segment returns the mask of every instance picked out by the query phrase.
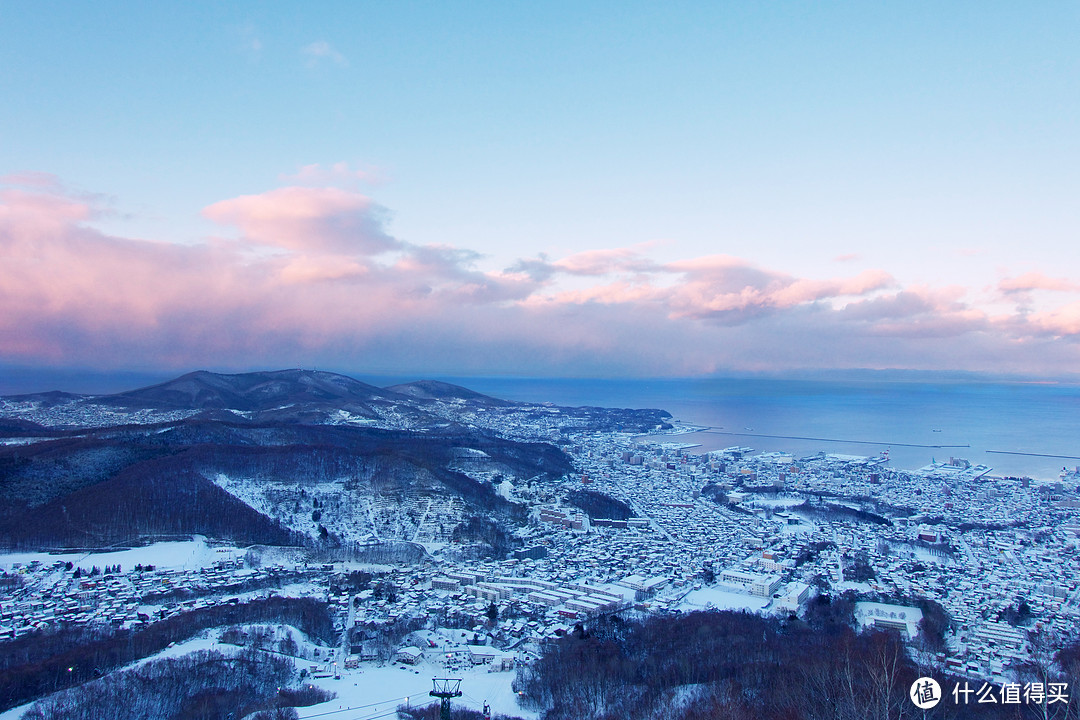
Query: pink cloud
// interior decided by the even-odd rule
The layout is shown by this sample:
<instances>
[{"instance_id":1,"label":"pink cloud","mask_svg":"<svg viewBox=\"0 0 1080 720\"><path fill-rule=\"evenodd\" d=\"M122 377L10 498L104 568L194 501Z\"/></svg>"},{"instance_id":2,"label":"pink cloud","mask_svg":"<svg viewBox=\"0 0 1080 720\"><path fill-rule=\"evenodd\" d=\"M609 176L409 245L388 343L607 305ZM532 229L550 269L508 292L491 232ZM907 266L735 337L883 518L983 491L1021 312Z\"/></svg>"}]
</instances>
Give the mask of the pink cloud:
<instances>
[{"instance_id":1,"label":"pink cloud","mask_svg":"<svg viewBox=\"0 0 1080 720\"><path fill-rule=\"evenodd\" d=\"M666 265L668 269L682 271L685 281L672 288L670 302L673 315L708 319L728 323L743 322L762 313L814 302L850 296L862 296L889 287L895 280L882 270L868 270L852 278L821 280L793 277L785 274L759 269L740 259L727 256L710 256Z\"/></svg>"},{"instance_id":2,"label":"pink cloud","mask_svg":"<svg viewBox=\"0 0 1080 720\"><path fill-rule=\"evenodd\" d=\"M524 303L530 307L540 307L562 305L579 305L589 303L615 305L638 304L646 302L653 303L661 298L662 293L648 283L634 283L627 281L616 281L611 283L593 286L582 290L565 291L546 296L531 295Z\"/></svg>"},{"instance_id":3,"label":"pink cloud","mask_svg":"<svg viewBox=\"0 0 1080 720\"><path fill-rule=\"evenodd\" d=\"M285 284L302 284L320 281L329 281L340 280L348 278L355 279L367 274L371 271L367 266L348 257L329 256L323 257L298 256L285 259L278 270L278 275Z\"/></svg>"},{"instance_id":4,"label":"pink cloud","mask_svg":"<svg viewBox=\"0 0 1080 720\"><path fill-rule=\"evenodd\" d=\"M388 238L383 244L396 248L397 259L387 265L337 251L340 246L356 249L342 239L340 216L360 214L367 221L370 205L347 194L270 193L216 204L207 214L240 225L256 248L274 239L286 252L268 255L252 252L245 242L182 245L123 239L104 234L84 224L95 215L92 207L58 196L5 190L0 196L0 243L0 345L7 354L91 362L94 358L123 357L126 361L205 365L210 357L321 352L327 347L366 347L380 337L440 319L438 326L450 329L460 306L497 303L527 294L534 283L518 277L484 273L469 267L476 254L444 247L410 247ZM285 217L285 230L265 227L276 217ZM313 234L296 243L301 227Z\"/></svg>"},{"instance_id":5,"label":"pink cloud","mask_svg":"<svg viewBox=\"0 0 1080 720\"><path fill-rule=\"evenodd\" d=\"M660 267L657 263L644 255L644 251L655 243L640 243L631 247L585 250L552 262L544 252L534 258L522 259L509 268L507 272L525 274L542 283L558 275L589 276L597 277L622 273L647 273L659 271Z\"/></svg>"},{"instance_id":6,"label":"pink cloud","mask_svg":"<svg viewBox=\"0 0 1080 720\"><path fill-rule=\"evenodd\" d=\"M590 287L529 298L528 305L537 306L561 303L638 304L647 303L662 308L670 318L687 318L731 325L750 321L763 314L815 302L853 296L864 296L895 284L892 276L880 270L869 270L851 278L816 280L795 277L754 267L744 259L726 255L714 255L661 264L649 260L634 249L623 248L583 252L552 262L542 257L542 273L533 266L531 275L547 282L560 272L581 276L619 275L618 279Z\"/></svg>"},{"instance_id":7,"label":"pink cloud","mask_svg":"<svg viewBox=\"0 0 1080 720\"><path fill-rule=\"evenodd\" d=\"M283 181L305 185L321 185L354 184L360 182L368 184L379 184L383 178L376 169L354 169L344 162L338 162L331 165L312 164L301 166L295 174L282 174L278 177Z\"/></svg>"},{"instance_id":8,"label":"pink cloud","mask_svg":"<svg viewBox=\"0 0 1080 720\"><path fill-rule=\"evenodd\" d=\"M789 307L794 305L826 299L854 296L862 296L888 287L894 284L893 278L887 273L881 270L867 270L854 277L828 280L795 279L784 287L772 293L769 302L779 307Z\"/></svg>"},{"instance_id":9,"label":"pink cloud","mask_svg":"<svg viewBox=\"0 0 1080 720\"><path fill-rule=\"evenodd\" d=\"M479 303L498 302L524 298L537 287L537 283L526 275L511 273L486 273L475 270L472 266L480 256L475 252L446 246L429 245L425 246L408 246L392 268L398 275L425 279L425 291L452 302Z\"/></svg>"},{"instance_id":10,"label":"pink cloud","mask_svg":"<svg viewBox=\"0 0 1080 720\"><path fill-rule=\"evenodd\" d=\"M1080 284L1074 282L1064 278L1052 278L1038 272L1028 272L1018 276L1001 280L998 285L999 290L1006 294L1017 293L1023 293L1035 290L1070 291L1080 291Z\"/></svg>"},{"instance_id":11,"label":"pink cloud","mask_svg":"<svg viewBox=\"0 0 1080 720\"><path fill-rule=\"evenodd\" d=\"M1020 317L1003 318L1001 322L1006 327L1017 337L1024 337L1029 336L1059 338L1069 338L1080 341L1080 299L1053 309L1042 311L1025 313Z\"/></svg>"},{"instance_id":12,"label":"pink cloud","mask_svg":"<svg viewBox=\"0 0 1080 720\"><path fill-rule=\"evenodd\" d=\"M295 250L330 251L363 255L373 255L399 246L398 242L385 233L382 227L385 211L366 196L334 188L285 187L258 195L249 195L219 202L204 209L203 215L214 222L239 227L246 241L257 245L272 246Z\"/></svg>"},{"instance_id":13,"label":"pink cloud","mask_svg":"<svg viewBox=\"0 0 1080 720\"><path fill-rule=\"evenodd\" d=\"M390 237L381 222L386 212L366 196L338 189L289 187L214 203L203 212L210 220L239 228L239 240L185 245L119 238L91 227L101 208L90 198L65 196L55 183L37 191L9 188L0 191L0 359L117 367L272 366L302 361L386 372L505 372L547 374L698 374L725 368L844 367L982 367L990 357L999 366L1068 367L1080 358L1080 303L1050 311L992 318L968 300L967 288L904 287L880 268L834 279L801 277L757 266L740 257L716 255L666 263L654 261L645 246L584 251L553 261L542 254L499 273L477 269L483 259L471 250L441 245L413 246ZM1061 284L1023 275L1010 281L1017 287Z\"/></svg>"},{"instance_id":14,"label":"pink cloud","mask_svg":"<svg viewBox=\"0 0 1080 720\"><path fill-rule=\"evenodd\" d=\"M966 290L958 287L939 289L923 287L911 287L895 293L851 302L841 310L842 317L865 327L867 332L873 335L914 338L947 337L959 337L969 333L985 330L989 327L989 318L984 311L969 306L963 300Z\"/></svg>"},{"instance_id":15,"label":"pink cloud","mask_svg":"<svg viewBox=\"0 0 1080 720\"><path fill-rule=\"evenodd\" d=\"M1 239L9 243L31 242L44 233L57 232L73 223L88 220L96 214L93 207L87 203L57 195L21 190L9 189L0 191L0 221L7 229L7 237Z\"/></svg>"},{"instance_id":16,"label":"pink cloud","mask_svg":"<svg viewBox=\"0 0 1080 720\"><path fill-rule=\"evenodd\" d=\"M650 272L657 269L657 264L641 255L639 248L620 248L584 251L565 257L551 264L557 271L575 275L598 276L619 272Z\"/></svg>"},{"instance_id":17,"label":"pink cloud","mask_svg":"<svg viewBox=\"0 0 1080 720\"><path fill-rule=\"evenodd\" d=\"M722 254L716 254L669 263L665 266L668 270L690 274L709 274L719 272L728 272L734 269L750 269L751 265L747 260L733 256Z\"/></svg>"}]
</instances>

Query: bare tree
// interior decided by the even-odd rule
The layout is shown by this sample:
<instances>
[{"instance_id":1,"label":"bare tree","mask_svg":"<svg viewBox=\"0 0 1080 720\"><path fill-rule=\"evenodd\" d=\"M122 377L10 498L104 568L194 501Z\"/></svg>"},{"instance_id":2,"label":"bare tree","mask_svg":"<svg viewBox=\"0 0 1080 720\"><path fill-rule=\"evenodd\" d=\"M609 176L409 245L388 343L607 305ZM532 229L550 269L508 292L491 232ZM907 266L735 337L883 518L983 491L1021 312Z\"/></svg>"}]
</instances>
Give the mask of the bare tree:
<instances>
[{"instance_id":1,"label":"bare tree","mask_svg":"<svg viewBox=\"0 0 1080 720\"><path fill-rule=\"evenodd\" d=\"M1040 688L1042 692L1037 694L1033 693L1032 701L1022 704L1028 716L1040 720L1063 720L1067 716L1069 703L1052 702L1053 696L1049 691L1051 684L1065 683L1065 678L1056 671L1055 656L1063 644L1060 635L1043 627L1028 633L1028 640L1030 649L1029 660L1021 666L1019 674L1020 679Z\"/></svg>"},{"instance_id":2,"label":"bare tree","mask_svg":"<svg viewBox=\"0 0 1080 720\"><path fill-rule=\"evenodd\" d=\"M867 718L875 718L879 720L902 720L908 707L907 694L901 686L900 679L904 666L905 653L899 638L890 633L876 633L871 636L871 645L867 656L862 660L869 691L867 699Z\"/></svg>"}]
</instances>

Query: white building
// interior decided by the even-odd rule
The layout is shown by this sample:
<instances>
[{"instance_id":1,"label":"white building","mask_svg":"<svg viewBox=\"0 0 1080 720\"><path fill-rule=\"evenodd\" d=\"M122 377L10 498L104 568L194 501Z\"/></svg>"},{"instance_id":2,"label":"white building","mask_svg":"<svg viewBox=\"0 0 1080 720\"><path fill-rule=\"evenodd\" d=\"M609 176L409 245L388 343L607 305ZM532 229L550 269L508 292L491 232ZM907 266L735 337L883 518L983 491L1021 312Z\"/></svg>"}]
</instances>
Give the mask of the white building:
<instances>
[{"instance_id":1,"label":"white building","mask_svg":"<svg viewBox=\"0 0 1080 720\"><path fill-rule=\"evenodd\" d=\"M423 653L420 648L413 646L410 646L399 649L395 655L397 661L409 664L415 664L423 657Z\"/></svg>"},{"instance_id":2,"label":"white building","mask_svg":"<svg viewBox=\"0 0 1080 720\"><path fill-rule=\"evenodd\" d=\"M782 582L781 576L773 574L767 575L734 569L729 569L722 572L720 578L721 583L737 588L752 595L768 598L777 590Z\"/></svg>"},{"instance_id":3,"label":"white building","mask_svg":"<svg viewBox=\"0 0 1080 720\"><path fill-rule=\"evenodd\" d=\"M919 625L924 615L919 608L880 603L866 602L856 602L855 617L861 626L884 630L897 630L905 640L909 640L917 636L919 632Z\"/></svg>"}]
</instances>

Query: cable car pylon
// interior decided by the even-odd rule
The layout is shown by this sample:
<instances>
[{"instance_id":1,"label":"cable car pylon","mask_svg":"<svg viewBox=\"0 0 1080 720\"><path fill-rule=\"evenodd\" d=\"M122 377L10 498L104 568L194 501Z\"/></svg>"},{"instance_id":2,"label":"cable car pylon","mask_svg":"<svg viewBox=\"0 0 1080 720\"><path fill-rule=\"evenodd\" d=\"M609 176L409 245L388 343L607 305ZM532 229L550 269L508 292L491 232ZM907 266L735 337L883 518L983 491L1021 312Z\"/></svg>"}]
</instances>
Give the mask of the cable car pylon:
<instances>
[{"instance_id":1,"label":"cable car pylon","mask_svg":"<svg viewBox=\"0 0 1080 720\"><path fill-rule=\"evenodd\" d=\"M434 697L440 698L440 720L451 720L451 711L450 698L459 697L463 694L460 689L461 679L443 678L432 678L433 690L428 694Z\"/></svg>"}]
</instances>

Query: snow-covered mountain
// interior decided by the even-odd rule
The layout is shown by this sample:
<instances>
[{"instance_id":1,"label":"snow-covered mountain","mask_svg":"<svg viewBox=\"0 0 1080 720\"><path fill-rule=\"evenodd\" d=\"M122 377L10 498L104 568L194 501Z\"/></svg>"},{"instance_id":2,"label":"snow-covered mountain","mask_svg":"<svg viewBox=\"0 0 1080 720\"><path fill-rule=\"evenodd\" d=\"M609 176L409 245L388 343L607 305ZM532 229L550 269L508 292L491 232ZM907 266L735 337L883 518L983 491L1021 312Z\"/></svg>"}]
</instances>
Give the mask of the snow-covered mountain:
<instances>
[{"instance_id":1,"label":"snow-covered mountain","mask_svg":"<svg viewBox=\"0 0 1080 720\"><path fill-rule=\"evenodd\" d=\"M380 388L334 373L287 370L229 375L199 371L157 385L111 395L93 396L48 393L0 398L0 544L15 546L100 546L155 534L197 533L244 542L346 547L399 540L436 546L458 538L470 519L483 518L498 526L513 525L524 512L496 489L554 480L573 470L571 459L558 447L576 429L609 425L643 431L665 421L663 412L565 408L508 402L445 383L425 381Z\"/></svg>"}]
</instances>

